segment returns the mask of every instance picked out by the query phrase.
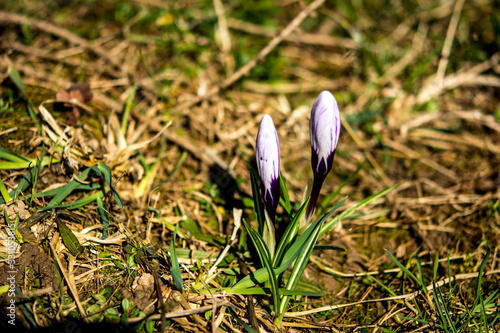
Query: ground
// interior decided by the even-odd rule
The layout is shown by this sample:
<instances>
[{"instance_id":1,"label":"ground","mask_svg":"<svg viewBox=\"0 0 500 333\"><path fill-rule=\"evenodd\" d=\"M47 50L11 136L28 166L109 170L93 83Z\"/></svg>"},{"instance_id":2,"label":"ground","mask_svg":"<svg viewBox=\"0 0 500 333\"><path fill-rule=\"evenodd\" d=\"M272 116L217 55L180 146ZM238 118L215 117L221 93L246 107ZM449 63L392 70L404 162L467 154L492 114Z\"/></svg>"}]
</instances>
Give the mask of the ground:
<instances>
[{"instance_id":1,"label":"ground","mask_svg":"<svg viewBox=\"0 0 500 333\"><path fill-rule=\"evenodd\" d=\"M433 3L424 1L203 1L28 1L7 1L0 8L0 191L2 195L0 290L2 311L7 315L9 301L16 298L15 327L56 329L70 323L85 328L104 324L120 330L151 331L251 331L422 332L495 332L500 330L499 290L500 208L500 16L493 2L480 0ZM321 237L297 288L306 295L291 301L280 328L273 323L272 298L259 294L247 295L222 293L262 265L240 217L256 226L250 171L255 165L255 142L261 116L271 114L279 137L282 174L295 212L299 208L304 188L312 175L308 117L315 99L322 90L332 91L338 102L343 125L332 170L322 189L317 218L347 198L327 222L340 221ZM277 234L282 235L291 218L280 205L277 216ZM8 316L2 317L3 329L11 328ZM11 269L16 269L14 285L8 279ZM222 262L214 263L227 246Z\"/></svg>"}]
</instances>

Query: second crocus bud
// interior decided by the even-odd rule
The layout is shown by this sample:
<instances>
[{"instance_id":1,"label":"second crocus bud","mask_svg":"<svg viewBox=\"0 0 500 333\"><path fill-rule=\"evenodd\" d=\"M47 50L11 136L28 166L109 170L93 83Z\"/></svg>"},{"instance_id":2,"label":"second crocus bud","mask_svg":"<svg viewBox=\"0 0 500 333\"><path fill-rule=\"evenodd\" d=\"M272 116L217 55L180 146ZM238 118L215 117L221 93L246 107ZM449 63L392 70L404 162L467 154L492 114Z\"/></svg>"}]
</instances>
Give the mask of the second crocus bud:
<instances>
[{"instance_id":1,"label":"second crocus bud","mask_svg":"<svg viewBox=\"0 0 500 333\"><path fill-rule=\"evenodd\" d=\"M312 152L311 161L314 176L310 196L310 200L307 207L304 221L301 225L301 232L305 229L312 219L322 185L327 175L331 170L336 150L341 128L341 123L338 105L333 95L327 91L322 91L314 103L311 111L310 124L311 152Z\"/></svg>"}]
</instances>

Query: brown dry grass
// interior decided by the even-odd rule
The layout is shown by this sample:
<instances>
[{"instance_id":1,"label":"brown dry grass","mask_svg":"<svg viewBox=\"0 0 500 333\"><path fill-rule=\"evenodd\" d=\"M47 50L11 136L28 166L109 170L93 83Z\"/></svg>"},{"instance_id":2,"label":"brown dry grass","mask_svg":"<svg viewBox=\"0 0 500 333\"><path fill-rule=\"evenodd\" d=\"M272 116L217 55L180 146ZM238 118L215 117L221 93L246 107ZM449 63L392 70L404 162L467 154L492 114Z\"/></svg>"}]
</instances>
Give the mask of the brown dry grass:
<instances>
[{"instance_id":1,"label":"brown dry grass","mask_svg":"<svg viewBox=\"0 0 500 333\"><path fill-rule=\"evenodd\" d=\"M91 20L99 9L110 12L119 11L115 2L61 6L54 2L47 8L35 1L24 4L10 3L0 14L0 34L2 94L15 89L6 74L12 64L19 70L35 108L78 81L89 82L94 98L68 134L71 154L81 169L103 159L112 169L126 210L113 209L112 233L126 234L120 223L147 242L168 249L171 239L170 226L189 217L205 233L223 238L232 233L232 208L244 208L247 218L251 212L242 203L251 193L248 167L253 163L255 137L262 114L271 114L279 133L283 172L293 201L298 202L311 171L307 116L316 95L327 88L338 97L344 124L332 174L328 179L322 193L331 193L367 158L361 170L340 194L349 198L342 210L362 199L395 184L400 185L383 199L375 200L322 239L322 243L341 245L349 251L341 256L328 250L316 253L306 277L315 277L330 295L316 304L338 304L385 297L373 284L366 286L351 274L384 269L392 265L383 248L405 261L415 251L422 261L433 260L434 256L453 258L453 274L476 272L488 243L493 253L485 271L498 270L500 230L500 191L499 54L493 29L484 30L483 17L493 14L488 1L448 2L436 7L423 1L406 19L403 2L375 17L376 5L359 14L355 23L332 3L322 4L302 26L292 20L307 12L303 2L283 2L284 11L276 18L278 29L230 17L237 6L216 1L210 18L193 3L136 0L129 5L138 10L124 25L114 20ZM40 146L40 133L16 124L28 120L24 116L11 123L3 112L2 146L34 157ZM375 316L351 306L333 315L341 330L369 323L355 319L370 317L373 325L386 321L379 310L390 311L392 303L380 302ZM73 286L87 300L89 290L104 286L121 287L132 283L93 272L80 284ZM129 117L127 132L120 139L119 126L126 101L134 85L138 88ZM40 191L51 184L69 182L55 165L41 176ZM148 165L157 162L150 182L141 184L144 170L138 155L127 146L148 141L147 145L137 147ZM235 62L239 39L260 45L259 52ZM180 246L193 249L211 251L215 248L202 239L186 238ZM176 15L189 10L185 18L165 16L147 22L142 18L166 7ZM14 187L24 173L1 171L2 179L9 189ZM482 61L459 49L472 49L474 43L482 47ZM160 19L175 21L180 30L161 30ZM214 36L202 35L207 21L214 24ZM191 318L189 324L205 332L204 321ZM119 246L110 245L108 250L123 256ZM169 121L171 125L158 138L150 142ZM180 167L175 168L185 150L189 154ZM348 288L350 279L357 280L356 291ZM64 129L65 114L55 117ZM89 221L99 220L95 213L87 213ZM154 217L147 207L152 206L160 213ZM174 329L187 325L180 320ZM449 274L443 262L443 277ZM300 327L298 320L288 324ZM95 270L97 263L87 263Z\"/></svg>"}]
</instances>

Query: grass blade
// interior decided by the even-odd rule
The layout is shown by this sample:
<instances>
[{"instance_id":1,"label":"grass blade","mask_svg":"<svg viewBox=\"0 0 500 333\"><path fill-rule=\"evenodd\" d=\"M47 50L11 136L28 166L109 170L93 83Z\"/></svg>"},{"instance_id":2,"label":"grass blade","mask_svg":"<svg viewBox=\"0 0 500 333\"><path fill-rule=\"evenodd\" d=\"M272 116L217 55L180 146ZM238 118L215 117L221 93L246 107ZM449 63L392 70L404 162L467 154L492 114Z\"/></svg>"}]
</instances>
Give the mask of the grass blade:
<instances>
[{"instance_id":1,"label":"grass blade","mask_svg":"<svg viewBox=\"0 0 500 333\"><path fill-rule=\"evenodd\" d=\"M353 178L357 175L362 168L366 160L366 153L362 162L361 162L357 168L335 191L327 196L322 202L320 206L321 212L325 210L327 206L331 204L332 200L336 197L345 186L350 183Z\"/></svg>"},{"instance_id":2,"label":"grass blade","mask_svg":"<svg viewBox=\"0 0 500 333\"><path fill-rule=\"evenodd\" d=\"M274 257L273 263L274 267L275 267L281 264L281 260L284 253L287 249L289 245L293 243L298 233L300 225L300 219L304 212L306 208L310 198L308 198L305 203L301 206L287 227L283 235L282 236Z\"/></svg>"},{"instance_id":3,"label":"grass blade","mask_svg":"<svg viewBox=\"0 0 500 333\"><path fill-rule=\"evenodd\" d=\"M175 247L175 242L178 230L179 225L177 224L174 229L173 236L170 246L170 252L171 264L172 264L171 268L171 272L174 283L177 289L181 292L183 292L183 283L181 274L179 264Z\"/></svg>"},{"instance_id":4,"label":"grass blade","mask_svg":"<svg viewBox=\"0 0 500 333\"><path fill-rule=\"evenodd\" d=\"M383 250L389 255L389 256L394 263L407 275L422 289L422 291L426 290L426 286L422 285L420 279L419 279L402 264L386 249Z\"/></svg>"},{"instance_id":5,"label":"grass blade","mask_svg":"<svg viewBox=\"0 0 500 333\"><path fill-rule=\"evenodd\" d=\"M320 237L327 232L342 219L346 218L352 214L357 210L365 206L372 201L387 194L388 193L398 186L398 183L377 193L359 202L355 205L347 209L343 212L335 219L325 224L320 234Z\"/></svg>"},{"instance_id":6,"label":"grass blade","mask_svg":"<svg viewBox=\"0 0 500 333\"><path fill-rule=\"evenodd\" d=\"M122 135L125 135L128 121L128 119L132 105L132 103L136 94L137 89L137 85L134 85L129 95L128 95L124 111L122 116L121 131Z\"/></svg>"},{"instance_id":7,"label":"grass blade","mask_svg":"<svg viewBox=\"0 0 500 333\"><path fill-rule=\"evenodd\" d=\"M280 199L280 203L287 213L289 215L291 215L291 205L288 192L284 178L281 172L280 173L280 179L279 177L280 182L281 194Z\"/></svg>"},{"instance_id":8,"label":"grass blade","mask_svg":"<svg viewBox=\"0 0 500 333\"><path fill-rule=\"evenodd\" d=\"M103 240L107 238L108 237L109 223L109 219L107 214L109 214L101 198L101 195L97 195L96 202L97 200L98 211L102 221L103 225L103 231L102 238Z\"/></svg>"},{"instance_id":9,"label":"grass blade","mask_svg":"<svg viewBox=\"0 0 500 333\"><path fill-rule=\"evenodd\" d=\"M265 242L259 234L243 219L243 223L257 251L261 261L262 265L267 271L269 278L274 307L273 310L277 312L280 307L280 300L277 280L277 276L272 264L271 256L268 248Z\"/></svg>"},{"instance_id":10,"label":"grass blade","mask_svg":"<svg viewBox=\"0 0 500 333\"><path fill-rule=\"evenodd\" d=\"M115 188L113 187L111 170L110 169L105 163L99 161L99 162L92 167L92 169L97 175L101 176L101 174L103 175L107 184L110 188L114 195L115 200L119 206L119 207L123 209L124 208L122 200Z\"/></svg>"},{"instance_id":11,"label":"grass blade","mask_svg":"<svg viewBox=\"0 0 500 333\"><path fill-rule=\"evenodd\" d=\"M11 198L2 180L0 178L0 192L1 196L3 199L5 203L7 203L9 202Z\"/></svg>"},{"instance_id":12,"label":"grass blade","mask_svg":"<svg viewBox=\"0 0 500 333\"><path fill-rule=\"evenodd\" d=\"M37 122L38 127L40 127L40 125L39 120L33 107L30 101L29 100L27 93L20 75L15 66L11 64L9 72L9 77L11 81L15 84L22 93L24 96L26 100L26 104L28 111L29 115L33 121Z\"/></svg>"},{"instance_id":13,"label":"grass blade","mask_svg":"<svg viewBox=\"0 0 500 333\"><path fill-rule=\"evenodd\" d=\"M279 275L285 271L293 262L300 253L304 244L318 223L322 223L337 209L345 202L346 198L345 198L335 206L329 213L312 223L304 233L297 238L297 239L284 254L281 264L278 268L275 268L275 273ZM269 277L265 268L261 268L240 280L228 293L237 293L238 290L249 288L254 286L259 283L267 281Z\"/></svg>"},{"instance_id":14,"label":"grass blade","mask_svg":"<svg viewBox=\"0 0 500 333\"><path fill-rule=\"evenodd\" d=\"M251 180L252 193L254 204L254 210L256 213L258 228L257 227L259 234L262 234L264 227L264 215L262 203L260 199L259 180L254 170L252 169L250 170Z\"/></svg>"},{"instance_id":15,"label":"grass blade","mask_svg":"<svg viewBox=\"0 0 500 333\"><path fill-rule=\"evenodd\" d=\"M70 194L79 186L80 182L79 182L75 180L71 180L67 185L63 187L60 191L49 203L44 209L49 209L54 208L54 206L58 205ZM86 168L77 178L81 181L85 181L87 178L91 170L91 168Z\"/></svg>"},{"instance_id":16,"label":"grass blade","mask_svg":"<svg viewBox=\"0 0 500 333\"><path fill-rule=\"evenodd\" d=\"M83 253L83 249L77 238L68 226L62 221L58 218L56 218L56 223L63 242L66 247L71 253L72 255L76 256Z\"/></svg>"},{"instance_id":17,"label":"grass blade","mask_svg":"<svg viewBox=\"0 0 500 333\"><path fill-rule=\"evenodd\" d=\"M286 287L286 290L292 291L295 287L299 281L301 276L307 265L311 254L318 239L320 230L322 223L317 225L317 226L311 236L306 243L304 248L302 252L296 260ZM286 295L282 298L281 306L279 309L279 314L283 314L285 311L289 301L290 297Z\"/></svg>"}]
</instances>

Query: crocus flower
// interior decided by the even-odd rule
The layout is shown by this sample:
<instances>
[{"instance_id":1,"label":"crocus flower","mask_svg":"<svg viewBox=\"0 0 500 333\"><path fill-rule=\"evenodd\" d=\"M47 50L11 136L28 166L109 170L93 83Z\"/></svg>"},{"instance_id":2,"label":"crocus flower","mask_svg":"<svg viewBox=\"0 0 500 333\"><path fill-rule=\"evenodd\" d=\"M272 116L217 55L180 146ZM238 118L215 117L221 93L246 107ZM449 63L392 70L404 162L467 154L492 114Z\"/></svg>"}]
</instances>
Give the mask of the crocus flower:
<instances>
[{"instance_id":1,"label":"crocus flower","mask_svg":"<svg viewBox=\"0 0 500 333\"><path fill-rule=\"evenodd\" d=\"M256 142L256 159L258 170L263 186L263 195L266 211L272 221L274 222L276 209L279 201L280 191L279 177L280 175L280 160L278 136L271 117L266 114L261 121Z\"/></svg>"},{"instance_id":2,"label":"crocus flower","mask_svg":"<svg viewBox=\"0 0 500 333\"><path fill-rule=\"evenodd\" d=\"M311 163L314 177L309 201L305 216L305 220L308 224L312 218L322 185L327 175L332 168L332 166L341 128L341 123L338 105L333 95L327 91L322 91L316 100L312 108L310 120L310 126L311 150L312 154Z\"/></svg>"}]
</instances>

